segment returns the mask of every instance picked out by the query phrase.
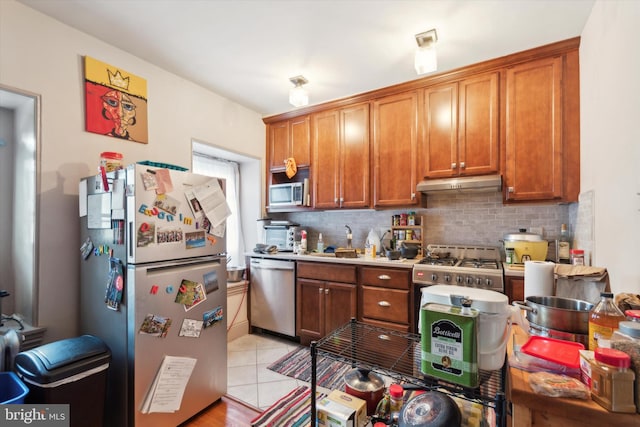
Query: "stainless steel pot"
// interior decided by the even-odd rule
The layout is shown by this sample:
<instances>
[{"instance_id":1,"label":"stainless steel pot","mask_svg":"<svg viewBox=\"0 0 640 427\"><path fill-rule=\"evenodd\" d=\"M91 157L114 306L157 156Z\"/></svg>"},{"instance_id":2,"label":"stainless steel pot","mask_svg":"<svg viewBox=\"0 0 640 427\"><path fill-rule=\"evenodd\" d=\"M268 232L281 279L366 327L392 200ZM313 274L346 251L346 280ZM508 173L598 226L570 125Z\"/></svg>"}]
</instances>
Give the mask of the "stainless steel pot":
<instances>
[{"instance_id":1,"label":"stainless steel pot","mask_svg":"<svg viewBox=\"0 0 640 427\"><path fill-rule=\"evenodd\" d=\"M588 334L588 328L589 312L593 308L593 304L585 301L575 299L549 296L531 296L526 298L526 301L515 301L512 303L522 309L527 311L526 318L531 323L545 328L574 333L575 334Z\"/></svg>"}]
</instances>

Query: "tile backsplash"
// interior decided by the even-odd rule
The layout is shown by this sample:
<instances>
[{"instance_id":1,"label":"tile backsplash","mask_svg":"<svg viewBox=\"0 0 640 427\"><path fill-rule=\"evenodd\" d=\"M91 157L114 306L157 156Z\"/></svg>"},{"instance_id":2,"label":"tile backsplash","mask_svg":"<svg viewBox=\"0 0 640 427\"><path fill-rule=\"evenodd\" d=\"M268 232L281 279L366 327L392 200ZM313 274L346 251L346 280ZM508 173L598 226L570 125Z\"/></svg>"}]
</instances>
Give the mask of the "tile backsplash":
<instances>
[{"instance_id":1,"label":"tile backsplash","mask_svg":"<svg viewBox=\"0 0 640 427\"><path fill-rule=\"evenodd\" d=\"M315 248L318 233L322 233L325 246L332 245L339 247L346 247L346 236L345 225L349 225L353 232L353 247L362 247L371 227L380 235L390 228L392 215L410 211L414 211L421 217L424 228L423 244L471 244L495 246L502 246L501 240L504 234L517 231L521 228L537 232L542 229L544 240L553 241L559 237L561 224L566 223L573 235L577 214L577 203L567 204L533 204L503 205L501 192L491 193L429 195L426 209L342 210L277 214L270 215L275 219L287 219L299 223L308 233L308 248ZM555 245L551 244L549 254L551 260L555 255Z\"/></svg>"}]
</instances>

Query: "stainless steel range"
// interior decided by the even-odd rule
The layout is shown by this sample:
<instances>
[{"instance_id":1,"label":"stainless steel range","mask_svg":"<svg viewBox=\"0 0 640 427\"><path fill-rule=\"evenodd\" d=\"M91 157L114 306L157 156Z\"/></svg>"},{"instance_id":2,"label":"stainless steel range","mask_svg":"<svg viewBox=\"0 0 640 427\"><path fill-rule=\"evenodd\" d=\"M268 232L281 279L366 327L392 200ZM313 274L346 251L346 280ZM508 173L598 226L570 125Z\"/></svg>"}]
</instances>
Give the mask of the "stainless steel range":
<instances>
[{"instance_id":1,"label":"stainless steel range","mask_svg":"<svg viewBox=\"0 0 640 427\"><path fill-rule=\"evenodd\" d=\"M420 311L421 291L422 287L434 285L450 285L465 286L491 290L504 293L504 281L500 250L496 247L485 246L429 244L427 248L427 256L413 266L413 284L414 330L418 332L418 315Z\"/></svg>"},{"instance_id":2,"label":"stainless steel range","mask_svg":"<svg viewBox=\"0 0 640 427\"><path fill-rule=\"evenodd\" d=\"M500 250L496 247L484 246L438 245L433 244L427 246L427 256L413 266L413 283L420 285L429 285L444 284L473 287L492 290L504 293L504 284Z\"/></svg>"}]
</instances>

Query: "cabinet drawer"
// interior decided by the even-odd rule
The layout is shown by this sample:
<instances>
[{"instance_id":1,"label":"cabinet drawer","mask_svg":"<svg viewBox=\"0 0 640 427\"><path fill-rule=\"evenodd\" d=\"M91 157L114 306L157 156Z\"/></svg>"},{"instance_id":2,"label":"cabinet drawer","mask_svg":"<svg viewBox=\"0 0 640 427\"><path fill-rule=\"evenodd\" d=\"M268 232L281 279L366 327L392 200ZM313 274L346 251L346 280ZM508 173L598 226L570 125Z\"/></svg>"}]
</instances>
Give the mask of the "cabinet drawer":
<instances>
[{"instance_id":1,"label":"cabinet drawer","mask_svg":"<svg viewBox=\"0 0 640 427\"><path fill-rule=\"evenodd\" d=\"M348 283L357 283L356 266L352 265L346 265L329 263L303 262L297 261L297 277L329 281Z\"/></svg>"},{"instance_id":2,"label":"cabinet drawer","mask_svg":"<svg viewBox=\"0 0 640 427\"><path fill-rule=\"evenodd\" d=\"M409 323L409 290L386 289L367 286L362 286L361 298L362 304L362 317L384 321L407 324Z\"/></svg>"},{"instance_id":3,"label":"cabinet drawer","mask_svg":"<svg viewBox=\"0 0 640 427\"><path fill-rule=\"evenodd\" d=\"M362 267L361 272L361 285L378 286L387 288L404 289L410 289L411 269L395 269L371 267Z\"/></svg>"}]
</instances>

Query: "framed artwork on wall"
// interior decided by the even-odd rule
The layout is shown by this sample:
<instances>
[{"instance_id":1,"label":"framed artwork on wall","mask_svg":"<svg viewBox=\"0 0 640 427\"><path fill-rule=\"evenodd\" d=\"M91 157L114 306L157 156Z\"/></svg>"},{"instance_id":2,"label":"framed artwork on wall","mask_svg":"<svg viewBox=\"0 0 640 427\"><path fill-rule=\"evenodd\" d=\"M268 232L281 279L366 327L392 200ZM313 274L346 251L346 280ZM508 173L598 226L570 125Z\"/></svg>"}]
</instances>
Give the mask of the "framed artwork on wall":
<instances>
[{"instance_id":1,"label":"framed artwork on wall","mask_svg":"<svg viewBox=\"0 0 640 427\"><path fill-rule=\"evenodd\" d=\"M147 90L147 84L146 80L121 69L85 55L85 99L86 131L131 141L148 144Z\"/></svg>"}]
</instances>

